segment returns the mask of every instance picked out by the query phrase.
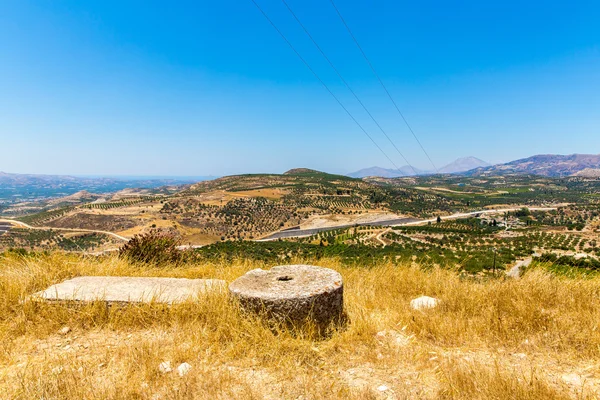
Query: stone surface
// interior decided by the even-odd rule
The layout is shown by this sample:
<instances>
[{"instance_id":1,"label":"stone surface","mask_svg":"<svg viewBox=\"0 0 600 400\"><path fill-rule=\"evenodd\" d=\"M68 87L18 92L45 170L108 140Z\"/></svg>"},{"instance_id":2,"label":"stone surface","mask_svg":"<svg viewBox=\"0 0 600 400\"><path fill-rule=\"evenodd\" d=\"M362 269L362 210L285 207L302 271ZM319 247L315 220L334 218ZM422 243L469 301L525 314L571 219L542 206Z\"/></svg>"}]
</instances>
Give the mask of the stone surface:
<instances>
[{"instance_id":1,"label":"stone surface","mask_svg":"<svg viewBox=\"0 0 600 400\"><path fill-rule=\"evenodd\" d=\"M105 301L109 303L130 303L153 302L173 304L192 300L209 291L223 290L226 284L223 280L169 278L135 277L85 276L68 280L52 286L45 290L32 295L33 300L90 302L95 301Z\"/></svg>"},{"instance_id":2,"label":"stone surface","mask_svg":"<svg viewBox=\"0 0 600 400\"><path fill-rule=\"evenodd\" d=\"M432 297L426 296L422 296L411 300L410 305L411 308L415 310L429 309L434 308L438 305L440 301L437 299Z\"/></svg>"},{"instance_id":3,"label":"stone surface","mask_svg":"<svg viewBox=\"0 0 600 400\"><path fill-rule=\"evenodd\" d=\"M274 267L269 270L256 269L250 271L230 284L229 289L230 295L238 301L243 310L267 316L270 319L295 325L305 322L309 318L313 320L319 328L327 327L331 322L339 322L343 315L343 289L342 276L334 270L310 265L286 265Z\"/></svg>"},{"instance_id":4,"label":"stone surface","mask_svg":"<svg viewBox=\"0 0 600 400\"><path fill-rule=\"evenodd\" d=\"M183 363L182 363L177 367L177 371L178 375L182 377L188 373L192 368L192 367L189 363L185 362Z\"/></svg>"},{"instance_id":5,"label":"stone surface","mask_svg":"<svg viewBox=\"0 0 600 400\"><path fill-rule=\"evenodd\" d=\"M158 368L161 373L165 374L171 372L172 370L170 361L164 361L160 363Z\"/></svg>"},{"instance_id":6,"label":"stone surface","mask_svg":"<svg viewBox=\"0 0 600 400\"><path fill-rule=\"evenodd\" d=\"M72 329L68 326L64 326L64 327L60 329L59 333L62 335L67 335L71 330Z\"/></svg>"}]
</instances>

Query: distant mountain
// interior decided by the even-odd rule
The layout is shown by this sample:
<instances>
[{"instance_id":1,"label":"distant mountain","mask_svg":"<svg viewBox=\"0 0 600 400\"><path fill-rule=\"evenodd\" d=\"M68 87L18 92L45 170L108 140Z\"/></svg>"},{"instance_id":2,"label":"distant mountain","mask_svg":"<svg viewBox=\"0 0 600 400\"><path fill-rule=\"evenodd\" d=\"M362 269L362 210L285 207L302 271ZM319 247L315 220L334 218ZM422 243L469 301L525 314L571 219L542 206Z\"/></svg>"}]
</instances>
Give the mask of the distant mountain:
<instances>
[{"instance_id":1,"label":"distant mountain","mask_svg":"<svg viewBox=\"0 0 600 400\"><path fill-rule=\"evenodd\" d=\"M464 172L478 168L491 166L492 165L478 158L470 156L468 157L460 158L449 164L439 169L438 173L444 173L451 174Z\"/></svg>"},{"instance_id":2,"label":"distant mountain","mask_svg":"<svg viewBox=\"0 0 600 400\"><path fill-rule=\"evenodd\" d=\"M561 155L547 155L537 155L523 159L517 160L507 163L477 169L469 172L469 175L492 175L515 174L528 174L552 177L562 177L589 173L593 174L595 170L600 169L600 155L583 154Z\"/></svg>"},{"instance_id":3,"label":"distant mountain","mask_svg":"<svg viewBox=\"0 0 600 400\"><path fill-rule=\"evenodd\" d=\"M101 177L78 177L58 175L26 174L19 174L0 172L0 203L42 199L69 196L84 191L80 196L87 196L86 192L95 193L102 193L113 192L127 188L158 188L163 186L188 184L198 181L198 179L151 179L141 177L137 179L124 179Z\"/></svg>"},{"instance_id":4,"label":"distant mountain","mask_svg":"<svg viewBox=\"0 0 600 400\"><path fill-rule=\"evenodd\" d=\"M52 205L67 203L80 203L93 201L101 198L101 194L94 194L89 192L85 190L83 190L67 196L57 198L49 201L48 203Z\"/></svg>"},{"instance_id":5,"label":"distant mountain","mask_svg":"<svg viewBox=\"0 0 600 400\"><path fill-rule=\"evenodd\" d=\"M71 176L42 175L24 174L20 174L8 173L0 171L0 185L11 185L30 184L34 183L36 184L47 183L64 184L68 182L73 182L79 179Z\"/></svg>"},{"instance_id":6,"label":"distant mountain","mask_svg":"<svg viewBox=\"0 0 600 400\"><path fill-rule=\"evenodd\" d=\"M410 166L404 166L399 168L398 170L394 169L387 169L375 166L373 167L367 168L348 174L348 176L355 178L362 178L372 176L382 177L387 178L391 178L409 176L414 176L415 174L420 175L428 173L427 171L421 170L416 167L414 171Z\"/></svg>"},{"instance_id":7,"label":"distant mountain","mask_svg":"<svg viewBox=\"0 0 600 400\"><path fill-rule=\"evenodd\" d=\"M361 178L373 176L376 177L391 178L409 176L433 174L436 172L421 170L416 167L414 171L410 166L402 166L399 170L382 168L374 166L374 167L362 169L358 171L348 174L348 176L356 178ZM465 172L476 168L489 166L490 164L482 160L475 157L463 157L465 158L460 158L449 164L441 168L438 172L451 174Z\"/></svg>"}]
</instances>

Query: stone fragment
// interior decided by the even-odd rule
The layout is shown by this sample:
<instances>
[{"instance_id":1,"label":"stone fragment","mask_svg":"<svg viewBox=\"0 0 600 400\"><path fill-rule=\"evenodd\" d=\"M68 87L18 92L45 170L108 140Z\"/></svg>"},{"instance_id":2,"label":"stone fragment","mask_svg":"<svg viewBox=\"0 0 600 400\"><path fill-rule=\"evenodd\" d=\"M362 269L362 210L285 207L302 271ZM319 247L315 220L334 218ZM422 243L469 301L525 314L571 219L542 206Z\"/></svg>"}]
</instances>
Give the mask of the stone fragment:
<instances>
[{"instance_id":1,"label":"stone fragment","mask_svg":"<svg viewBox=\"0 0 600 400\"><path fill-rule=\"evenodd\" d=\"M52 369L52 373L56 375L58 375L62 373L64 369L62 366L57 366Z\"/></svg>"},{"instance_id":2,"label":"stone fragment","mask_svg":"<svg viewBox=\"0 0 600 400\"><path fill-rule=\"evenodd\" d=\"M429 309L437 307L439 304L440 300L432 297L426 296L422 296L411 300L410 305L411 309L418 310Z\"/></svg>"},{"instance_id":3,"label":"stone fragment","mask_svg":"<svg viewBox=\"0 0 600 400\"><path fill-rule=\"evenodd\" d=\"M192 368L192 367L189 363L185 362L183 363L181 363L177 368L177 373L182 377L188 373Z\"/></svg>"},{"instance_id":4,"label":"stone fragment","mask_svg":"<svg viewBox=\"0 0 600 400\"><path fill-rule=\"evenodd\" d=\"M244 311L266 316L270 320L296 326L303 324L309 319L315 322L319 329L325 328L331 324L341 321L343 314L343 286L341 274L333 270L311 265L286 265L274 267L269 270L256 269L250 271L230 284L229 289L230 295L237 300Z\"/></svg>"},{"instance_id":5,"label":"stone fragment","mask_svg":"<svg viewBox=\"0 0 600 400\"><path fill-rule=\"evenodd\" d=\"M59 331L60 334L63 335L67 335L71 330L72 329L68 326L63 326L65 327L62 327Z\"/></svg>"},{"instance_id":6,"label":"stone fragment","mask_svg":"<svg viewBox=\"0 0 600 400\"><path fill-rule=\"evenodd\" d=\"M158 368L160 372L164 374L168 373L172 371L171 362L169 361L164 361L160 363Z\"/></svg>"},{"instance_id":7,"label":"stone fragment","mask_svg":"<svg viewBox=\"0 0 600 400\"><path fill-rule=\"evenodd\" d=\"M71 279L54 285L43 291L35 293L30 297L34 300L87 302L102 301L109 303L131 303L152 302L172 304L192 300L210 291L223 290L226 284L224 280L144 277L89 276L84 276Z\"/></svg>"}]
</instances>

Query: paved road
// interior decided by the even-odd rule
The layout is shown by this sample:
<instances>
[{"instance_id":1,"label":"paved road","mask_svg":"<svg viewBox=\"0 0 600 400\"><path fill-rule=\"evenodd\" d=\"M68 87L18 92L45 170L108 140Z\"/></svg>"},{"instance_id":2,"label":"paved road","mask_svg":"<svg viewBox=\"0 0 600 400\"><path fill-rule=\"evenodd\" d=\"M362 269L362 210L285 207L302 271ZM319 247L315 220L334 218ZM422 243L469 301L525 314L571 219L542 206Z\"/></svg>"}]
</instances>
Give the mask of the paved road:
<instances>
[{"instance_id":1,"label":"paved road","mask_svg":"<svg viewBox=\"0 0 600 400\"><path fill-rule=\"evenodd\" d=\"M327 227L306 229L289 229L282 231L276 232L266 237L255 241L270 241L287 238L305 237L314 235L321 232L329 231L339 229L344 229L356 226L409 226L426 224L430 222L436 222L438 217L429 219L405 218L400 218L354 224L350 224ZM448 216L441 217L442 220L448 220L457 219L487 214L491 214L501 212L517 211L525 206L514 207L501 209L489 209L464 213L459 213ZM528 207L532 211L547 211L556 210L558 207Z\"/></svg>"},{"instance_id":2,"label":"paved road","mask_svg":"<svg viewBox=\"0 0 600 400\"><path fill-rule=\"evenodd\" d=\"M372 222L368 222L355 224L337 225L339 226L317 228L305 229L296 229L277 232L257 241L270 241L282 238L302 237L311 236L321 232L329 231L339 229L344 229L357 226L390 226L403 225L412 222L420 221L415 218L400 218L398 219L394 219Z\"/></svg>"}]
</instances>

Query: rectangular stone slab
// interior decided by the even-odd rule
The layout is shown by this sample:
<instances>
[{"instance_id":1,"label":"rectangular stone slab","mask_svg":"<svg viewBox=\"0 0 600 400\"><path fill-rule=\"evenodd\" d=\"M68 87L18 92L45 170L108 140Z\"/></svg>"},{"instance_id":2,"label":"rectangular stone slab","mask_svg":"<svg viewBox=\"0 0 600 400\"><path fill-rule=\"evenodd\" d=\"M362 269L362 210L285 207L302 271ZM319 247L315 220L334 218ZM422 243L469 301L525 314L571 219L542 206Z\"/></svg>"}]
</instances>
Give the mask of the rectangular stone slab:
<instances>
[{"instance_id":1,"label":"rectangular stone slab","mask_svg":"<svg viewBox=\"0 0 600 400\"><path fill-rule=\"evenodd\" d=\"M213 279L157 278L159 277L124 277L102 276L84 276L71 279L51 286L45 290L32 295L32 300L89 302L96 301L104 301L110 303L148 303L152 302L172 304L192 300L208 292L222 290L226 287L225 281Z\"/></svg>"}]
</instances>

